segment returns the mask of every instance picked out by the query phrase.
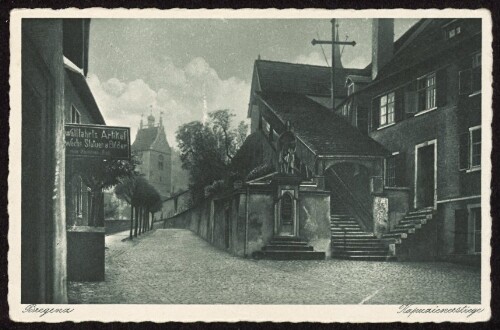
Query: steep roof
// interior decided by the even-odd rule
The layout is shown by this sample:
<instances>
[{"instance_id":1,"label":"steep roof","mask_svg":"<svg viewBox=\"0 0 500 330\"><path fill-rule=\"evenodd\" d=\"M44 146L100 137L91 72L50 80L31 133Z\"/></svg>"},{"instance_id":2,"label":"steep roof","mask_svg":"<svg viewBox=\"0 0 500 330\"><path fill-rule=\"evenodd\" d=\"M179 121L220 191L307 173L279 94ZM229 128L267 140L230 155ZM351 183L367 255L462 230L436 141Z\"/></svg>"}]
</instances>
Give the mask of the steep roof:
<instances>
[{"instance_id":1,"label":"steep roof","mask_svg":"<svg viewBox=\"0 0 500 330\"><path fill-rule=\"evenodd\" d=\"M81 97L94 121L95 124L105 125L105 121L92 93L85 77L82 72L80 72L69 66L65 64L65 71L68 77L72 84L77 90L80 97Z\"/></svg>"},{"instance_id":2,"label":"steep roof","mask_svg":"<svg viewBox=\"0 0 500 330\"><path fill-rule=\"evenodd\" d=\"M330 89L331 69L325 66L320 66L273 61L263 60L256 60L255 65L255 69L257 73L261 89L264 92L293 93L308 95L323 95L327 96L331 93ZM335 68L335 92L338 97L345 96L346 93L344 84L346 76L351 74L356 75L362 75L367 71L364 69Z\"/></svg>"},{"instance_id":3,"label":"steep roof","mask_svg":"<svg viewBox=\"0 0 500 330\"><path fill-rule=\"evenodd\" d=\"M395 42L394 55L392 59L380 70L376 80L406 69L419 63L434 58L438 53L454 47L463 42L464 38L469 37L481 31L480 18L475 23L470 19L466 19L469 28L462 27L462 31L461 36L449 40L445 40L443 27L455 19L422 19L413 26L401 37Z\"/></svg>"},{"instance_id":4,"label":"steep roof","mask_svg":"<svg viewBox=\"0 0 500 330\"><path fill-rule=\"evenodd\" d=\"M154 142L158 134L159 128L160 127L147 127L138 130L135 141L132 145L132 150L135 151L142 151L149 150Z\"/></svg>"},{"instance_id":5,"label":"steep roof","mask_svg":"<svg viewBox=\"0 0 500 330\"><path fill-rule=\"evenodd\" d=\"M352 126L341 117L334 114L328 109L324 107L303 95L288 93L277 93L263 92L256 95L269 107L273 114L278 118L282 125L289 120L297 137L305 143L309 149L313 151L316 155L360 155L383 156L387 154L387 150L381 145Z\"/></svg>"}]
</instances>

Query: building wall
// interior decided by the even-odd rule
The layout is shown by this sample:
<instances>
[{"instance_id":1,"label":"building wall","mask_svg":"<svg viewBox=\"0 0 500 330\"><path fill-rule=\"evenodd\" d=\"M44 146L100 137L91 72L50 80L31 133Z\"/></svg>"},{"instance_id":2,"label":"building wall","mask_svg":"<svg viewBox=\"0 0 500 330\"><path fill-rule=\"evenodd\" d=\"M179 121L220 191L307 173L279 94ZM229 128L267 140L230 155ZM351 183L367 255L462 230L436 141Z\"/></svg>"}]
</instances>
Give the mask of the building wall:
<instances>
[{"instance_id":1,"label":"building wall","mask_svg":"<svg viewBox=\"0 0 500 330\"><path fill-rule=\"evenodd\" d=\"M66 222L68 227L73 226L86 226L89 224L90 190L83 182L79 183L79 176L73 171L74 163L81 161L81 159L75 158L68 158L66 161ZM89 107L83 102L78 90L72 83L66 72L64 86L65 86L64 111L65 123L72 123L72 106L75 106L80 115L80 124L95 124L96 120L91 116ZM77 192L80 188L81 200L81 212L77 214L76 197Z\"/></svg>"},{"instance_id":2,"label":"building wall","mask_svg":"<svg viewBox=\"0 0 500 330\"><path fill-rule=\"evenodd\" d=\"M476 201L471 197L480 195L481 179L481 171L460 170L460 135L472 127L481 124L481 109L480 96L459 95L459 85L460 71L470 67L472 59L472 54L480 50L480 34L441 53L437 56L425 62L415 64L414 66L381 81L355 96L358 103L371 103L374 97L391 91L418 78L423 75L433 72L443 73L446 98L443 105L438 105L437 109L423 114L408 117L403 113L403 119L392 126L378 129L372 127L369 135L392 152L404 153L405 163L405 186L409 188L410 208L414 208L415 178L415 146L421 143L435 139L437 143L437 192L436 202L437 212L436 224L438 250L438 254L453 254L455 235L455 210L460 209L466 209L467 205ZM469 22L463 26L472 31L478 27ZM452 200L465 198L469 198L459 203ZM437 85L438 96L443 85ZM392 219L391 224L395 223L398 219ZM393 212L393 216L399 216ZM373 110L368 107L369 112Z\"/></svg>"},{"instance_id":3,"label":"building wall","mask_svg":"<svg viewBox=\"0 0 500 330\"><path fill-rule=\"evenodd\" d=\"M66 258L65 177L64 112L64 71L62 59L62 21L58 19L22 19L22 115L23 124L22 135L22 160L21 249L21 303L67 303L66 279L67 281Z\"/></svg>"}]
</instances>

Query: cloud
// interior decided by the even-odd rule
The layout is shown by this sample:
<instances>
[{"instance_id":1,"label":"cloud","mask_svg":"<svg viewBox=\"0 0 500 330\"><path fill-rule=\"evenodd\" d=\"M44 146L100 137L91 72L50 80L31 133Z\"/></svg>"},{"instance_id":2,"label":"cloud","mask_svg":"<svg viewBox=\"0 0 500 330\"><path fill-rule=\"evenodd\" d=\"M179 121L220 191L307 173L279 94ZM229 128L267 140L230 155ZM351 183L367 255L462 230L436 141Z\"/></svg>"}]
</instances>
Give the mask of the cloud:
<instances>
[{"instance_id":1,"label":"cloud","mask_svg":"<svg viewBox=\"0 0 500 330\"><path fill-rule=\"evenodd\" d=\"M248 105L250 89L250 83L235 77L221 79L215 70L201 57L192 59L185 67L178 67L168 58L164 58L153 63L151 71L145 74L145 78L131 81L121 81L115 77L102 82L96 74L89 74L88 81L92 91L108 125L125 126L131 127L131 133L134 139L141 118L141 114L148 115L152 105L153 113L158 121L159 112L163 112L163 121L170 145L176 145L175 132L180 125L195 120L201 120L203 116L203 100L206 100L208 112L220 109L232 109L236 115L235 124L242 120L246 120L246 113Z\"/></svg>"}]
</instances>

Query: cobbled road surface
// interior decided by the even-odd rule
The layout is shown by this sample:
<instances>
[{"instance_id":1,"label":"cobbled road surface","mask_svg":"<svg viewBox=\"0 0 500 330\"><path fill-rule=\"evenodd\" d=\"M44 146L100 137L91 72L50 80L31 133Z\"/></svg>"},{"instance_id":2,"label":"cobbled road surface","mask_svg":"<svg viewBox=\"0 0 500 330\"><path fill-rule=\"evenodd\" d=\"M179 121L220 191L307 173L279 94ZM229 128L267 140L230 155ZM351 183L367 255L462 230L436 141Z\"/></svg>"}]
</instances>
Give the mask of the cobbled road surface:
<instances>
[{"instance_id":1,"label":"cobbled road surface","mask_svg":"<svg viewBox=\"0 0 500 330\"><path fill-rule=\"evenodd\" d=\"M69 282L69 303L137 304L337 304L480 304L480 269L450 263L377 262L335 260L317 261L289 261L253 260L236 257L214 247L188 230L176 229L157 229L131 241L121 241L125 233L106 237L106 280L102 282Z\"/></svg>"}]
</instances>

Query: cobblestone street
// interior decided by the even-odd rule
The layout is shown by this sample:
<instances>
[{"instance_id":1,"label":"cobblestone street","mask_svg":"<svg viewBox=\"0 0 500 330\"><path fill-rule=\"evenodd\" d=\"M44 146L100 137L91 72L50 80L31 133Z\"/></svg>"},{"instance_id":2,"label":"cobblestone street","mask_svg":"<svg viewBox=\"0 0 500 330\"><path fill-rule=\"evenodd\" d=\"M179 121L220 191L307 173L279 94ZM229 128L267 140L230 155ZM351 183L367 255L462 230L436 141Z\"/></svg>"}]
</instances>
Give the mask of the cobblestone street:
<instances>
[{"instance_id":1,"label":"cobblestone street","mask_svg":"<svg viewBox=\"0 0 500 330\"><path fill-rule=\"evenodd\" d=\"M243 259L218 250L188 230L174 229L158 229L132 241L121 241L125 233L106 237L106 282L69 282L69 303L93 303L114 304L118 303L139 304L146 303L157 304L370 304L480 304L480 271L471 267L447 263L373 262L333 260L321 261L280 261Z\"/></svg>"}]
</instances>

